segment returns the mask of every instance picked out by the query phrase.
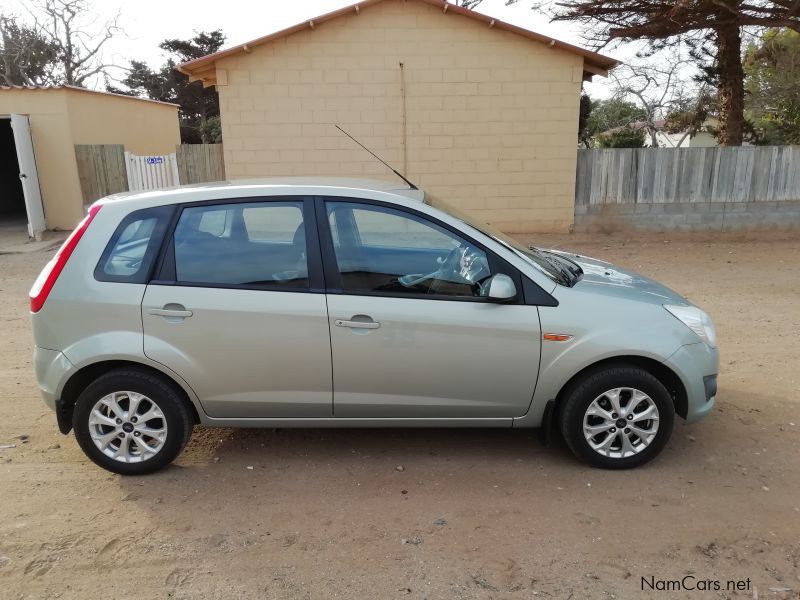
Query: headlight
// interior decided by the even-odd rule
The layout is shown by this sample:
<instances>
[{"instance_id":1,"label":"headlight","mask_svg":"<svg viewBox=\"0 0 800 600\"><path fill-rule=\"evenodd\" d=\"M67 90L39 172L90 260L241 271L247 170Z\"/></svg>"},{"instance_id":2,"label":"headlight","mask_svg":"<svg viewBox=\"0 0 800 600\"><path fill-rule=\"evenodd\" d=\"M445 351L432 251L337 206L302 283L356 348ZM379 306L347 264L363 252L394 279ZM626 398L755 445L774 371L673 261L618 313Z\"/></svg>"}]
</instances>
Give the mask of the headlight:
<instances>
[{"instance_id":1,"label":"headlight","mask_svg":"<svg viewBox=\"0 0 800 600\"><path fill-rule=\"evenodd\" d=\"M716 348L717 344L716 331L713 323L709 316L702 310L693 306L686 306L664 305L664 308L679 320L695 333L710 347Z\"/></svg>"}]
</instances>

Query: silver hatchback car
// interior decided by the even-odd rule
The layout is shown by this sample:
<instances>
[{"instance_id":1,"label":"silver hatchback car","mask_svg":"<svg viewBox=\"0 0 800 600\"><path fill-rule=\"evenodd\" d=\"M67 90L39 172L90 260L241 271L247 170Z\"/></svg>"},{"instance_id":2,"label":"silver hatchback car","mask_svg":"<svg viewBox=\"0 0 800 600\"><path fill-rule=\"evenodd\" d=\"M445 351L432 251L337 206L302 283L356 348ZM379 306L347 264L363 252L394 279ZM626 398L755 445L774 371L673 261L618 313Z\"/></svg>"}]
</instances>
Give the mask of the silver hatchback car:
<instances>
[{"instance_id":1,"label":"silver hatchback car","mask_svg":"<svg viewBox=\"0 0 800 600\"><path fill-rule=\"evenodd\" d=\"M630 468L656 457L670 438L675 413L690 422L707 414L714 404L718 365L714 326L708 316L676 293L655 282L601 261L563 252L530 248L418 191L376 181L275 179L226 183L117 195L98 201L39 276L30 293L38 384L64 435L72 429L84 453L99 466L122 475L154 472L174 460L188 442L193 425L240 427L527 427L559 432L574 454L595 467Z\"/></svg>"}]
</instances>

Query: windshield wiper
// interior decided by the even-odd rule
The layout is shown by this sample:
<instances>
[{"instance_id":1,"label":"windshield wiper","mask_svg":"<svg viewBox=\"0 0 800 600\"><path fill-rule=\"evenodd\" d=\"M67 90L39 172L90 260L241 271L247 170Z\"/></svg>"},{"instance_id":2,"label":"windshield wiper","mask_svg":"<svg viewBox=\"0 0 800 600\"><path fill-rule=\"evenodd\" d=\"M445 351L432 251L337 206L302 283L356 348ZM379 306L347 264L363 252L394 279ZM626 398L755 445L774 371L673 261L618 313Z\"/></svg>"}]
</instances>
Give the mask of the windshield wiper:
<instances>
[{"instance_id":1,"label":"windshield wiper","mask_svg":"<svg viewBox=\"0 0 800 600\"><path fill-rule=\"evenodd\" d=\"M571 287L580 279L583 274L582 268L574 261L562 255L537 249L542 258L552 265L557 267L566 277L568 286Z\"/></svg>"},{"instance_id":2,"label":"windshield wiper","mask_svg":"<svg viewBox=\"0 0 800 600\"><path fill-rule=\"evenodd\" d=\"M571 270L570 270L561 262L557 258L543 255L542 258L544 260L558 271L562 277L564 285L571 287L571 282L574 276Z\"/></svg>"},{"instance_id":3,"label":"windshield wiper","mask_svg":"<svg viewBox=\"0 0 800 600\"><path fill-rule=\"evenodd\" d=\"M568 267L572 272L576 278L580 278L583 274L583 270L578 263L571 259L567 257L560 255L556 255L561 259L569 263Z\"/></svg>"}]
</instances>

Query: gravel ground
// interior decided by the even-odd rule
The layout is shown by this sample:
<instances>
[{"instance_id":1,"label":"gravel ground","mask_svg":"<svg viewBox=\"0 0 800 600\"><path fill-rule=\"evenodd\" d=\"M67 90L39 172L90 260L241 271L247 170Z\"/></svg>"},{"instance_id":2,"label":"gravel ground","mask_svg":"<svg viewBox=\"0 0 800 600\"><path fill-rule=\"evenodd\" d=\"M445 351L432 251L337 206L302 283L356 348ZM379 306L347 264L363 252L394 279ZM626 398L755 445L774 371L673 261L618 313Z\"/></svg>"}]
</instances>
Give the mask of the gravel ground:
<instances>
[{"instance_id":1,"label":"gravel ground","mask_svg":"<svg viewBox=\"0 0 800 600\"><path fill-rule=\"evenodd\" d=\"M606 472L580 466L560 443L544 449L534 432L522 430L197 430L188 448L173 467L146 478L124 478L106 473L85 459L72 437L63 437L37 393L32 368L26 291L50 252L0 255L0 443L17 446L0 450L0 598L565 598L639 598L649 587L674 589L673 579L710 591L648 592L649 597L726 598L800 598L800 270L800 238L790 236L656 235L647 237L605 236L538 236L535 241L603 258L659 279L707 309L717 321L722 357L718 407L707 420L688 426L678 420L672 440L660 458L638 471Z\"/></svg>"}]
</instances>

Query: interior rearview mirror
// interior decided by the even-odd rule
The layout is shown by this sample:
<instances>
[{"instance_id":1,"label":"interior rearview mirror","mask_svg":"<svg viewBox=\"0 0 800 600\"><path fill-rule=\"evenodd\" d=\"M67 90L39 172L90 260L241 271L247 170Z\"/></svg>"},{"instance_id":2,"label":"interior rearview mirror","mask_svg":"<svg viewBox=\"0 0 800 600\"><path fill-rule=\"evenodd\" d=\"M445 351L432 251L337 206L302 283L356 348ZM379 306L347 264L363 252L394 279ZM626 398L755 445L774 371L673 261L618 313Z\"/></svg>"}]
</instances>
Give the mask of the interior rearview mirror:
<instances>
[{"instance_id":1,"label":"interior rearview mirror","mask_svg":"<svg viewBox=\"0 0 800 600\"><path fill-rule=\"evenodd\" d=\"M511 277L501 273L494 275L487 281L483 285L481 295L490 299L500 301L506 301L514 299L517 294L516 287Z\"/></svg>"}]
</instances>

